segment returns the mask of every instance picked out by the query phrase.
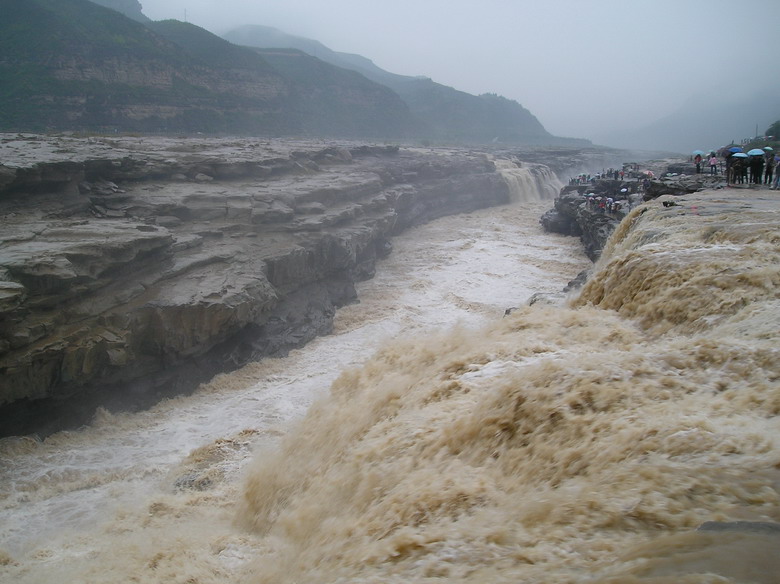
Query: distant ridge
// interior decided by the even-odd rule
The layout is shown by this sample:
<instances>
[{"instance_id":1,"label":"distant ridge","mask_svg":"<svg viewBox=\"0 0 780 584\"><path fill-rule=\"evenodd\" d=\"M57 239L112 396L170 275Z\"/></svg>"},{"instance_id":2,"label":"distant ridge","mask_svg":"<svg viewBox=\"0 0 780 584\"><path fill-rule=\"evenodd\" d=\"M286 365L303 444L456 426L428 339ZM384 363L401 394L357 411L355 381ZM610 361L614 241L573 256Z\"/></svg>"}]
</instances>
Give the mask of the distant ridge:
<instances>
[{"instance_id":1,"label":"distant ridge","mask_svg":"<svg viewBox=\"0 0 780 584\"><path fill-rule=\"evenodd\" d=\"M352 138L379 140L415 140L445 143L564 144L589 145L588 141L552 137L532 114L516 102L494 94L476 96L436 83L427 78L398 75L384 71L362 56L331 51L319 42L290 36L269 27L244 27L222 38L193 24L172 20L152 22L143 15L138 0L3 0L3 16L0 20L0 131L54 131L241 134L246 135Z\"/></svg>"},{"instance_id":2,"label":"distant ridge","mask_svg":"<svg viewBox=\"0 0 780 584\"><path fill-rule=\"evenodd\" d=\"M116 11L85 0L4 0L0 31L0 130L5 131L193 132L288 136L324 136L366 138L404 138L414 124L406 105L391 90L355 74L344 75L334 66L320 76L322 100L312 100L310 88L284 76L252 49L237 46L197 26L173 20L142 24Z\"/></svg>"},{"instance_id":3,"label":"distant ridge","mask_svg":"<svg viewBox=\"0 0 780 584\"><path fill-rule=\"evenodd\" d=\"M402 98L418 121L420 130L433 140L551 144L567 144L587 145L589 141L554 137L548 133L536 117L518 103L494 94L475 96L435 82L428 78L407 76L387 72L374 64L371 60L356 54L337 52L314 40L287 34L275 28L258 25L245 25L225 33L222 37L236 44L261 48L288 48L300 50L334 65L355 71L374 81L390 88Z\"/></svg>"},{"instance_id":4,"label":"distant ridge","mask_svg":"<svg viewBox=\"0 0 780 584\"><path fill-rule=\"evenodd\" d=\"M767 81L759 80L755 83L740 85L715 93L703 93L688 100L675 112L650 124L624 132L616 132L597 137L599 142L617 147L636 148L647 150L663 150L687 154L696 149L716 149L732 142L752 137L765 131L775 120L780 119L780 80Z\"/></svg>"}]
</instances>

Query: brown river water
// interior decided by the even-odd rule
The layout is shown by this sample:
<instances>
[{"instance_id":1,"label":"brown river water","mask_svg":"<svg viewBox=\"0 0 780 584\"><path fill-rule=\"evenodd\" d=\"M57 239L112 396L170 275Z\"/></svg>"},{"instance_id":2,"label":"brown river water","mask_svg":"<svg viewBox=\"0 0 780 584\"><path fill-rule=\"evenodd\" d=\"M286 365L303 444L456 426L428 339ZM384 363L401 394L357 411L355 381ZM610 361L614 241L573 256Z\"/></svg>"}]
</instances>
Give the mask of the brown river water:
<instances>
[{"instance_id":1,"label":"brown river water","mask_svg":"<svg viewBox=\"0 0 780 584\"><path fill-rule=\"evenodd\" d=\"M620 227L585 288L559 305L524 303L535 292L555 293L588 264L577 239L542 233L537 217L551 205L538 190L511 205L438 220L397 237L394 254L379 264L376 278L358 286L361 302L338 311L334 332L281 359L267 360L218 377L195 393L135 414L101 414L91 426L40 440L25 436L0 441L0 582L19 583L88 582L196 583L607 582L667 583L778 582L780 538L771 525L780 520L780 205L765 191L730 195L712 191L677 199L679 206L665 207L656 201L635 209ZM695 531L707 522L757 522L722 531Z\"/></svg>"}]
</instances>

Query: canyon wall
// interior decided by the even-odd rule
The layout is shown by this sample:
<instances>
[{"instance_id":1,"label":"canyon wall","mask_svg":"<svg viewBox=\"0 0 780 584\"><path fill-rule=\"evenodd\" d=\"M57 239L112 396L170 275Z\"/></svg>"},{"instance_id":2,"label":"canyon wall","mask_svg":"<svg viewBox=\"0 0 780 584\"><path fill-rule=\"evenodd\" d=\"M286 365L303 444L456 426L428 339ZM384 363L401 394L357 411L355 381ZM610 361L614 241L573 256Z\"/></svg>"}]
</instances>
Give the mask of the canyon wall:
<instances>
[{"instance_id":1,"label":"canyon wall","mask_svg":"<svg viewBox=\"0 0 780 584\"><path fill-rule=\"evenodd\" d=\"M510 199L510 184L485 153L448 149L407 149L367 144L216 139L184 140L165 138L75 138L0 134L0 215L4 224L0 242L0 433L10 435L35 431L43 434L88 422L96 407L140 409L168 395L188 391L218 372L233 369L250 360L283 354L330 330L336 308L357 300L353 283L373 276L378 259L391 252L391 238L409 227L446 215L507 203ZM555 178L546 167L526 164L523 173Z\"/></svg>"}]
</instances>

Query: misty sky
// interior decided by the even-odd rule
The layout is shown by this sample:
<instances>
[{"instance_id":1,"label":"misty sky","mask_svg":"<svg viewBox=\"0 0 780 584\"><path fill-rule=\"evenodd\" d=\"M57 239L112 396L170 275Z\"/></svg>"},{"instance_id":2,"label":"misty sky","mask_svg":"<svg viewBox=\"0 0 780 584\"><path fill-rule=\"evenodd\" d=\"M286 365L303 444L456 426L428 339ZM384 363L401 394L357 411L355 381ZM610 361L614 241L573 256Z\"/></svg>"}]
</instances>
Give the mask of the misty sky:
<instances>
[{"instance_id":1,"label":"misty sky","mask_svg":"<svg viewBox=\"0 0 780 584\"><path fill-rule=\"evenodd\" d=\"M429 76L432 80L473 94L494 93L516 100L532 112L551 133L563 136L595 138L614 129L637 127L673 112L692 96L751 87L769 78L780 79L780 46L776 40L780 21L780 0L386 0L140 0L146 15L154 20L172 18L186 20L218 34L244 24L260 24L320 41L333 50L360 54L384 69L397 74Z\"/></svg>"}]
</instances>

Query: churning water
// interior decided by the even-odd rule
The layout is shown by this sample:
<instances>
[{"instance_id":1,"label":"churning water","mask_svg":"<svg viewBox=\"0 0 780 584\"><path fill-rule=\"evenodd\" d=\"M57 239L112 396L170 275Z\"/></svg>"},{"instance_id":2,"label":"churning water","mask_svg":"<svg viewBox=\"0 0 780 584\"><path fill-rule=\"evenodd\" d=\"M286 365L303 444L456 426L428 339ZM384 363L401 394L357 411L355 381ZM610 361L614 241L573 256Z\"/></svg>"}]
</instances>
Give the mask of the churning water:
<instances>
[{"instance_id":1,"label":"churning water","mask_svg":"<svg viewBox=\"0 0 780 584\"><path fill-rule=\"evenodd\" d=\"M548 204L528 202L443 219L409 232L395 242L396 251L358 291L362 302L339 311L335 332L280 360L267 360L213 380L194 395L171 400L138 415L102 415L91 427L38 441L24 437L1 442L0 579L10 582L326 583L337 582L777 582L777 534L761 531L694 532L703 521L742 520L768 522L780 520L780 386L780 297L780 232L775 201L721 201L711 193L686 197L677 208L655 203L636 209L619 231L584 291L566 307L537 304L503 314L536 292L555 292L587 264L576 240L542 233L536 221Z\"/></svg>"}]
</instances>

